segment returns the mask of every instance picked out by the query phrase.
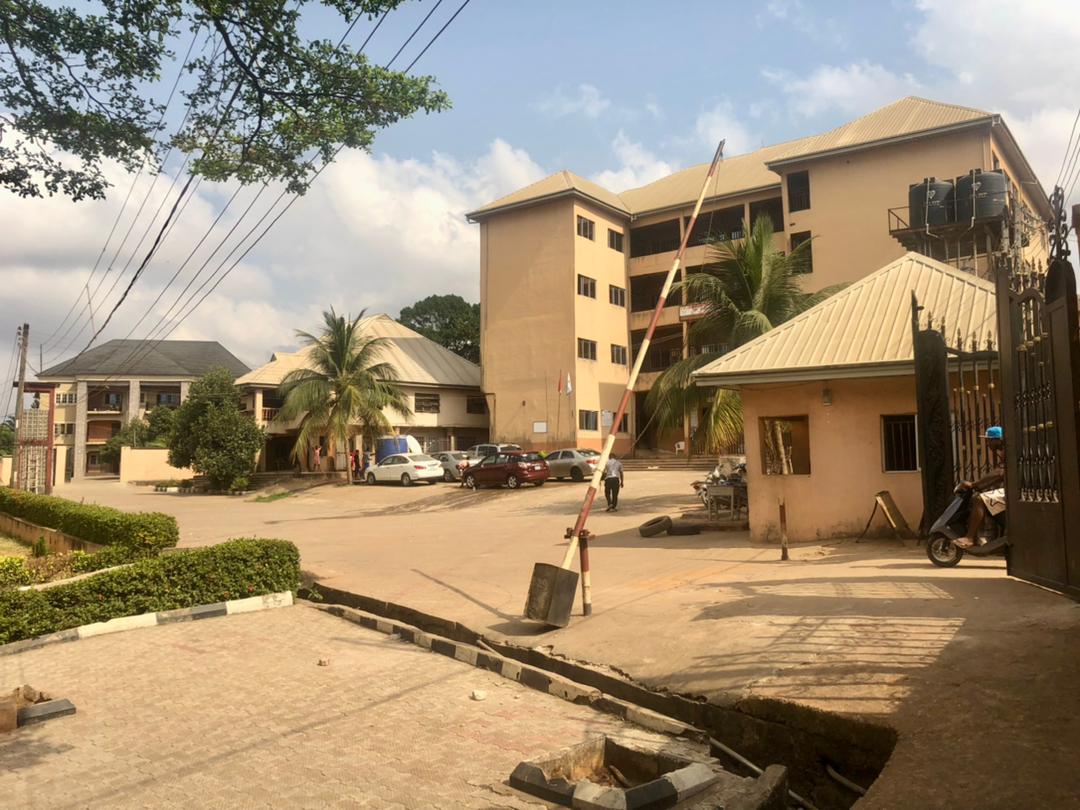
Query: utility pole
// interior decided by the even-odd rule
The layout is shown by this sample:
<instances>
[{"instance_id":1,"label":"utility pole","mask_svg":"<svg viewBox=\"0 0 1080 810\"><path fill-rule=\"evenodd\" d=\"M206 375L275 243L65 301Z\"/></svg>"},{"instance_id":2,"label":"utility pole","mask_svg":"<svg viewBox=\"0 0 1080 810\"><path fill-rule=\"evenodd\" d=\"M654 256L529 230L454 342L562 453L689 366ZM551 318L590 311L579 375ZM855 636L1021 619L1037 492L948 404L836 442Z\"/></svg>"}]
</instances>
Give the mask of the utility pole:
<instances>
[{"instance_id":1,"label":"utility pole","mask_svg":"<svg viewBox=\"0 0 1080 810\"><path fill-rule=\"evenodd\" d=\"M29 323L24 323L19 334L20 358L15 414L15 440L9 484L13 489L19 484L18 475L21 445L20 439L26 371L27 353L29 342Z\"/></svg>"}]
</instances>

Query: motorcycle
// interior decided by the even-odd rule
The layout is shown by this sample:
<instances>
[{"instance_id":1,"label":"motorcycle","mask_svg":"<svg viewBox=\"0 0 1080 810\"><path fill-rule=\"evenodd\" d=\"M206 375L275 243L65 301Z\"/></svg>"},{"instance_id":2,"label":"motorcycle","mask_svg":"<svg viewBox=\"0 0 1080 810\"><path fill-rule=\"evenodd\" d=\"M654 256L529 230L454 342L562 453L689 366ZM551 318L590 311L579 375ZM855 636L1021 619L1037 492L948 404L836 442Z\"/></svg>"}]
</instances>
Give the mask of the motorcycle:
<instances>
[{"instance_id":1,"label":"motorcycle","mask_svg":"<svg viewBox=\"0 0 1080 810\"><path fill-rule=\"evenodd\" d=\"M964 550L955 544L956 540L965 536L969 524L972 498L978 496L974 490L959 486L953 491L956 496L930 528L927 546L927 556L934 565L940 567L952 567L958 564L966 553L979 557L1005 555L1009 546L1007 535L1006 513L986 516L975 545Z\"/></svg>"},{"instance_id":2,"label":"motorcycle","mask_svg":"<svg viewBox=\"0 0 1080 810\"><path fill-rule=\"evenodd\" d=\"M723 465L719 464L709 473L705 480L693 481L691 485L703 504L707 509L709 504L709 487L714 486L722 486L745 487L746 462L734 465L730 472L725 472Z\"/></svg>"}]
</instances>

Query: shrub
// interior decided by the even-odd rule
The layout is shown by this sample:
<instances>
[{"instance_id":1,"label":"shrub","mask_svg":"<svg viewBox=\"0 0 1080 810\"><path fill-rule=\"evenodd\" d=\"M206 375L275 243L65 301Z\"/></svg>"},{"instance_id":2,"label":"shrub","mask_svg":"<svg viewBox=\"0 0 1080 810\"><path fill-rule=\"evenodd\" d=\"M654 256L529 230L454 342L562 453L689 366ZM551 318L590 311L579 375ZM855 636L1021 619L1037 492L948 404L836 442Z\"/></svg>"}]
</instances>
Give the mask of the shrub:
<instances>
[{"instance_id":1,"label":"shrub","mask_svg":"<svg viewBox=\"0 0 1080 810\"><path fill-rule=\"evenodd\" d=\"M89 553L78 551L71 552L71 571L76 574L91 572L127 563L133 562L137 559L127 549L116 547L108 547L99 552Z\"/></svg>"},{"instance_id":2,"label":"shrub","mask_svg":"<svg viewBox=\"0 0 1080 810\"><path fill-rule=\"evenodd\" d=\"M88 542L126 549L132 557L158 553L163 548L176 546L179 536L178 527L174 517L158 512L129 513L109 507L79 503L58 497L41 495L0 487L0 511L42 526L53 528Z\"/></svg>"},{"instance_id":3,"label":"shrub","mask_svg":"<svg viewBox=\"0 0 1080 810\"><path fill-rule=\"evenodd\" d=\"M0 590L31 584L31 576L23 558L19 557L0 557Z\"/></svg>"},{"instance_id":4,"label":"shrub","mask_svg":"<svg viewBox=\"0 0 1080 810\"><path fill-rule=\"evenodd\" d=\"M141 560L130 566L82 580L41 591L0 591L0 644L6 643L118 617L173 609L289 590L296 592L300 578L299 555L293 543L279 540L237 539L214 546Z\"/></svg>"}]
</instances>

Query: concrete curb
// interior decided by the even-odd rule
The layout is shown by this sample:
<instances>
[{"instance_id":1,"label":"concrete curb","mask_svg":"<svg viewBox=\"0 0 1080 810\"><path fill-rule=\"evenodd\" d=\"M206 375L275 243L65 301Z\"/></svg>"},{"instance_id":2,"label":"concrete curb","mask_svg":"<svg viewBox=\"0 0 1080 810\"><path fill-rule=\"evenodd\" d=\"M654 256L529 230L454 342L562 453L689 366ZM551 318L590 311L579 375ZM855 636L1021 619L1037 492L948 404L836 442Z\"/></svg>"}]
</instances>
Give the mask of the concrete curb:
<instances>
[{"instance_id":1,"label":"concrete curb","mask_svg":"<svg viewBox=\"0 0 1080 810\"><path fill-rule=\"evenodd\" d=\"M345 606L312 604L311 607L384 634L396 636L406 641L478 668L490 671L528 687L576 704L586 705L655 732L707 742L707 735L692 726L658 713L610 696L593 687L586 686L570 679L514 660L492 651L425 632L402 622L388 620L373 614Z\"/></svg>"},{"instance_id":2,"label":"concrete curb","mask_svg":"<svg viewBox=\"0 0 1080 810\"><path fill-rule=\"evenodd\" d=\"M294 601L292 591L281 592L180 609L122 617L69 629L46 635L0 645L0 656L15 654L49 645L140 628L264 610L292 605Z\"/></svg>"}]
</instances>

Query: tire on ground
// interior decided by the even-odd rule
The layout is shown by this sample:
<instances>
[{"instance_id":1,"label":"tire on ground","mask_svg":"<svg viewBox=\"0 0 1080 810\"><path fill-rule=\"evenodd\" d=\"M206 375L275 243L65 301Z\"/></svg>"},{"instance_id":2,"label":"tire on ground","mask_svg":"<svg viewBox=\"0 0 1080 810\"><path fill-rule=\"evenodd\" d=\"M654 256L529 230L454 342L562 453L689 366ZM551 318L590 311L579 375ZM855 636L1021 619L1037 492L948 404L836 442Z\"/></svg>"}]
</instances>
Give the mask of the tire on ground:
<instances>
[{"instance_id":1,"label":"tire on ground","mask_svg":"<svg viewBox=\"0 0 1080 810\"><path fill-rule=\"evenodd\" d=\"M638 529L640 536L645 537L652 537L657 536L669 530L672 525L672 521L670 517L666 516L661 516L650 520L640 525Z\"/></svg>"},{"instance_id":2,"label":"tire on ground","mask_svg":"<svg viewBox=\"0 0 1080 810\"><path fill-rule=\"evenodd\" d=\"M702 529L701 525L691 524L673 524L668 527L667 532L668 536L682 536L697 535L701 533Z\"/></svg>"}]
</instances>

